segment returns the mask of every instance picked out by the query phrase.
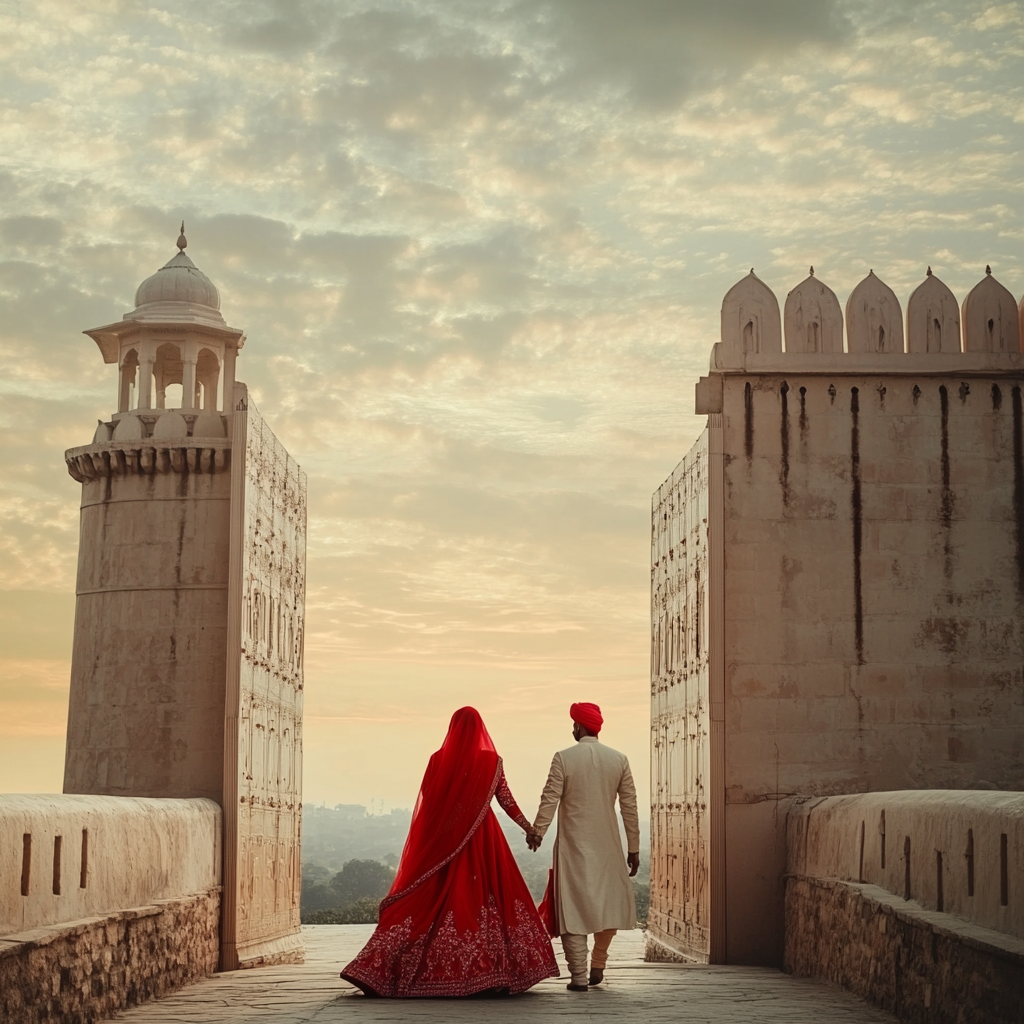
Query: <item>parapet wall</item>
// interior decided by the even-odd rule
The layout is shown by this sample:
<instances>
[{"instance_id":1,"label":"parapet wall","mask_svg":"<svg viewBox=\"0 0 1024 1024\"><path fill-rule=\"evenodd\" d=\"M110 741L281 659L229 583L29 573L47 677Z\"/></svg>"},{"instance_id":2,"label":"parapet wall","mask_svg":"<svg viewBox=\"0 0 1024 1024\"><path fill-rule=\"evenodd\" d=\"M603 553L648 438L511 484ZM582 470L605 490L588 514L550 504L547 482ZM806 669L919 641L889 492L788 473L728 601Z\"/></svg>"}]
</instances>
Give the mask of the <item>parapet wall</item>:
<instances>
[{"instance_id":1,"label":"parapet wall","mask_svg":"<svg viewBox=\"0 0 1024 1024\"><path fill-rule=\"evenodd\" d=\"M1024 793L909 790L787 802L787 868L785 906L785 969L848 988L906 1021L959 1024L1024 1021Z\"/></svg>"},{"instance_id":2,"label":"parapet wall","mask_svg":"<svg viewBox=\"0 0 1024 1024\"><path fill-rule=\"evenodd\" d=\"M873 884L930 910L949 912L986 928L1024 939L1024 793L926 790L848 795L805 801L790 807L787 829L787 873Z\"/></svg>"},{"instance_id":3,"label":"parapet wall","mask_svg":"<svg viewBox=\"0 0 1024 1024\"><path fill-rule=\"evenodd\" d=\"M32 930L203 893L221 885L221 808L209 799L160 799L65 795L0 795L0 937L5 938Z\"/></svg>"}]
</instances>

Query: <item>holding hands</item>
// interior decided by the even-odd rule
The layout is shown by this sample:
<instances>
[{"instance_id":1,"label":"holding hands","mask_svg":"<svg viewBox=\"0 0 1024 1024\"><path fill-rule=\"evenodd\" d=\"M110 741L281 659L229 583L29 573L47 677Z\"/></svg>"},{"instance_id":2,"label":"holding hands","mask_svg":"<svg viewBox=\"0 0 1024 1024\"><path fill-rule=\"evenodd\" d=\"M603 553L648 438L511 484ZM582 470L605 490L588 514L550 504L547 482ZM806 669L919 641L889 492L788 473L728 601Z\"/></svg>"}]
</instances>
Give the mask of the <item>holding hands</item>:
<instances>
[{"instance_id":1,"label":"holding hands","mask_svg":"<svg viewBox=\"0 0 1024 1024\"><path fill-rule=\"evenodd\" d=\"M536 852L540 847L543 840L543 836L531 827L526 834L526 843L528 847L532 852Z\"/></svg>"}]
</instances>

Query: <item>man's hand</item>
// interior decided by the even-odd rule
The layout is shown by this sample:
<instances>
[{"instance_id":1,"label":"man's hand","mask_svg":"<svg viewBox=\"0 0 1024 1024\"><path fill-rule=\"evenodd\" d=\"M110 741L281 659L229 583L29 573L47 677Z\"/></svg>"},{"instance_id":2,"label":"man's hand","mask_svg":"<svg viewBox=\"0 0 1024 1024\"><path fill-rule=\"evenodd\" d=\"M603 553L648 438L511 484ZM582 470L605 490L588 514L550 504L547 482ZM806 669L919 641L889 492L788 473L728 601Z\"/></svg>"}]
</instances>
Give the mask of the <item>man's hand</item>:
<instances>
[{"instance_id":1,"label":"man's hand","mask_svg":"<svg viewBox=\"0 0 1024 1024\"><path fill-rule=\"evenodd\" d=\"M536 852L541 846L543 839L542 835L538 832L532 829L526 833L526 843L528 847L532 852Z\"/></svg>"},{"instance_id":2,"label":"man's hand","mask_svg":"<svg viewBox=\"0 0 1024 1024\"><path fill-rule=\"evenodd\" d=\"M638 872L640 864L640 856L639 851L635 853L628 853L626 862L629 869L629 877L634 877Z\"/></svg>"}]
</instances>

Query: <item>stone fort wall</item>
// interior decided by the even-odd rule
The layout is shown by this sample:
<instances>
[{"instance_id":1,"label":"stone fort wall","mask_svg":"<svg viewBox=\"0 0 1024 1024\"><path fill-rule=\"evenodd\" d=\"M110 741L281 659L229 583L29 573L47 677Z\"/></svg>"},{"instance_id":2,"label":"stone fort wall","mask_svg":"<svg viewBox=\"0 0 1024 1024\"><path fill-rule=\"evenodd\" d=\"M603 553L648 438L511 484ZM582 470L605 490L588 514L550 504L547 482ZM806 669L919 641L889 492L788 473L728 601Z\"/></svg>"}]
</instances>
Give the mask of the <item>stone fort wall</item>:
<instances>
[{"instance_id":1,"label":"stone fort wall","mask_svg":"<svg viewBox=\"0 0 1024 1024\"><path fill-rule=\"evenodd\" d=\"M218 965L222 858L220 809L213 801L90 796L4 796L0 796L0 1018L11 1024L33 1024L38 1021L95 1020L213 973Z\"/></svg>"},{"instance_id":2,"label":"stone fort wall","mask_svg":"<svg viewBox=\"0 0 1024 1024\"><path fill-rule=\"evenodd\" d=\"M947 288L930 275L909 302L906 334L898 300L873 274L850 295L845 321L834 294L812 275L787 296L783 352L782 319L775 296L751 273L722 302L722 341L713 348L710 373L697 387L697 411L709 415L707 432L655 497L652 524L652 937L669 951L718 962L782 964L784 942L785 800L792 796L925 788L1024 788L1024 416L1024 365L1017 303L990 275L966 298L962 314ZM706 864L705 903L677 899L695 863ZM707 544L707 571L699 580L682 541ZM677 486L705 451L709 467L700 486ZM703 816L706 830L657 828L659 813L665 821ZM689 773L674 766L693 763L704 768ZM703 946L687 941L706 929Z\"/></svg>"},{"instance_id":3,"label":"stone fort wall","mask_svg":"<svg viewBox=\"0 0 1024 1024\"><path fill-rule=\"evenodd\" d=\"M842 985L907 1021L969 1024L1020 1020L1024 1010L1024 793L933 791L878 793L787 802L787 870L785 886L785 967L789 971Z\"/></svg>"}]
</instances>

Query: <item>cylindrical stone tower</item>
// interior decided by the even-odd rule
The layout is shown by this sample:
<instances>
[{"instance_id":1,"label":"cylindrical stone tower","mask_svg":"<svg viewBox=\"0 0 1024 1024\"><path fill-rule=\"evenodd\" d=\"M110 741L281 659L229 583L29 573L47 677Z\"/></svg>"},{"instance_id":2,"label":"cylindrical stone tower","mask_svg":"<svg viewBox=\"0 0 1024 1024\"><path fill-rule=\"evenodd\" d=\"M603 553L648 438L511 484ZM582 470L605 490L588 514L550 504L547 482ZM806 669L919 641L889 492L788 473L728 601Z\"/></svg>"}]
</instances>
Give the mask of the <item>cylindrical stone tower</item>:
<instances>
[{"instance_id":1,"label":"cylindrical stone tower","mask_svg":"<svg viewBox=\"0 0 1024 1024\"><path fill-rule=\"evenodd\" d=\"M118 363L118 410L109 422L100 422L92 444L67 452L68 472L83 485L76 610L64 790L69 793L222 799L230 517L230 443L222 396L233 394L235 358L244 341L243 333L225 324L216 287L186 256L183 232L178 254L137 289L136 308L119 322L84 332L97 342L106 363Z\"/></svg>"},{"instance_id":2,"label":"cylindrical stone tower","mask_svg":"<svg viewBox=\"0 0 1024 1024\"><path fill-rule=\"evenodd\" d=\"M306 477L263 420L233 370L245 337L221 318L218 291L185 254L183 227L178 254L137 289L136 308L119 322L84 332L96 341L106 362L119 365L118 410L109 422L99 422L92 444L66 452L69 473L82 484L80 551L64 790L68 793L161 797L209 797L223 806L223 894L221 908L221 966L227 969L301 957L299 922L306 503Z\"/></svg>"}]
</instances>

